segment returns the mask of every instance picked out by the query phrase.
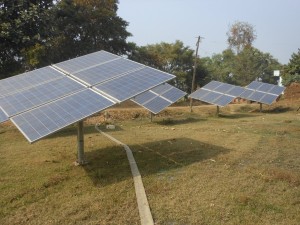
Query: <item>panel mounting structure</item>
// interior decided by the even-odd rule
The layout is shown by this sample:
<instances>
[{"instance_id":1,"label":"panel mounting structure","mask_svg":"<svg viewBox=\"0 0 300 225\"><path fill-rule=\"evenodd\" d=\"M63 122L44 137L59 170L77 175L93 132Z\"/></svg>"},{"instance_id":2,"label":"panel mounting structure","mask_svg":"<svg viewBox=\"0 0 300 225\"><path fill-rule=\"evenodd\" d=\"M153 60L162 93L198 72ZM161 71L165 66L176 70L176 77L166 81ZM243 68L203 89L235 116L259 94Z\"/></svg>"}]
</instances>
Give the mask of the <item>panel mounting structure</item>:
<instances>
[{"instance_id":1,"label":"panel mounting structure","mask_svg":"<svg viewBox=\"0 0 300 225\"><path fill-rule=\"evenodd\" d=\"M90 54L42 68L9 78L0 81L0 122L10 119L22 133L26 137L29 142L34 142L55 132L73 123L78 122L115 104L124 101L166 82L174 78L175 76L149 67L110 53L105 51L99 51Z\"/></svg>"},{"instance_id":2,"label":"panel mounting structure","mask_svg":"<svg viewBox=\"0 0 300 225\"><path fill-rule=\"evenodd\" d=\"M246 88L245 86L245 92L241 94L241 97L245 99L253 101L270 105L271 104L277 99L280 94L282 94L285 89L285 87L283 87L276 85L260 82L256 81L252 81Z\"/></svg>"},{"instance_id":3,"label":"panel mounting structure","mask_svg":"<svg viewBox=\"0 0 300 225\"><path fill-rule=\"evenodd\" d=\"M223 107L232 102L235 98L240 97L241 94L245 91L244 88L229 84L224 83L217 81L212 81L207 84L201 88L189 95L189 97L195 99L208 103Z\"/></svg>"},{"instance_id":4,"label":"panel mounting structure","mask_svg":"<svg viewBox=\"0 0 300 225\"><path fill-rule=\"evenodd\" d=\"M165 108L169 106L181 98L186 95L186 93L166 83L165 83L154 88L139 95L138 95L131 99L132 101L145 108L151 112L155 114L159 113L160 112Z\"/></svg>"}]
</instances>

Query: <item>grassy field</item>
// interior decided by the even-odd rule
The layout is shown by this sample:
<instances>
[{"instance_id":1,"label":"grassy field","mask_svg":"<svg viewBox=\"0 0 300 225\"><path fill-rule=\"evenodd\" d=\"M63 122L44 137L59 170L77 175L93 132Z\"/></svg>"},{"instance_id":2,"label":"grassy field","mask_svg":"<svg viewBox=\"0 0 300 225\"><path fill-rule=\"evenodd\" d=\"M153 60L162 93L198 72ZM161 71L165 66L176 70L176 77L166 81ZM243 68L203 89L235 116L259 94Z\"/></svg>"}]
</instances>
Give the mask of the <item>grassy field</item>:
<instances>
[{"instance_id":1,"label":"grassy field","mask_svg":"<svg viewBox=\"0 0 300 225\"><path fill-rule=\"evenodd\" d=\"M280 102L270 107L264 106L264 113L257 112L259 105L231 105L221 109L220 117L214 116L216 108L212 106L194 106L194 112L190 114L187 107L168 108L151 122L145 116L147 111L134 109L112 109L108 112L116 126L116 130L103 130L131 147L141 173L154 220L157 225L202 224L299 224L300 218L300 112L296 111L300 103ZM94 123L101 121L101 117L93 117L85 122L85 148L87 160L91 163L81 168L72 165L76 158L76 127L72 126L34 144L29 144L18 130L10 124L0 125L0 224L140 224L133 183L125 151L97 132L94 128Z\"/></svg>"}]
</instances>

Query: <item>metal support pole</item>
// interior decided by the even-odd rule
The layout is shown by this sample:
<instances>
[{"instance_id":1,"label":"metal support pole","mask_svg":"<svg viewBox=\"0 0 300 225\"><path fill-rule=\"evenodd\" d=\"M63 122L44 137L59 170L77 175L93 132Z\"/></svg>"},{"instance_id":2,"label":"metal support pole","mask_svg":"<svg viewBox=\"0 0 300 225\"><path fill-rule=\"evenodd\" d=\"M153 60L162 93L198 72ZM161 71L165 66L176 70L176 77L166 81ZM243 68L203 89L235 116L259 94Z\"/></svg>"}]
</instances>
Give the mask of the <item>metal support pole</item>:
<instances>
[{"instance_id":1,"label":"metal support pole","mask_svg":"<svg viewBox=\"0 0 300 225\"><path fill-rule=\"evenodd\" d=\"M88 162L85 161L84 152L84 142L83 125L83 121L79 121L78 123L77 132L78 130L77 135L77 146L78 144L77 149L78 157L77 161L78 165L84 165Z\"/></svg>"},{"instance_id":2,"label":"metal support pole","mask_svg":"<svg viewBox=\"0 0 300 225\"><path fill-rule=\"evenodd\" d=\"M219 106L217 106L216 116L219 116L219 110L220 112L219 107Z\"/></svg>"},{"instance_id":3,"label":"metal support pole","mask_svg":"<svg viewBox=\"0 0 300 225\"><path fill-rule=\"evenodd\" d=\"M258 103L260 104L260 112L262 112L262 103Z\"/></svg>"},{"instance_id":4,"label":"metal support pole","mask_svg":"<svg viewBox=\"0 0 300 225\"><path fill-rule=\"evenodd\" d=\"M152 123L153 119L153 114L154 113L150 112L150 120Z\"/></svg>"}]
</instances>

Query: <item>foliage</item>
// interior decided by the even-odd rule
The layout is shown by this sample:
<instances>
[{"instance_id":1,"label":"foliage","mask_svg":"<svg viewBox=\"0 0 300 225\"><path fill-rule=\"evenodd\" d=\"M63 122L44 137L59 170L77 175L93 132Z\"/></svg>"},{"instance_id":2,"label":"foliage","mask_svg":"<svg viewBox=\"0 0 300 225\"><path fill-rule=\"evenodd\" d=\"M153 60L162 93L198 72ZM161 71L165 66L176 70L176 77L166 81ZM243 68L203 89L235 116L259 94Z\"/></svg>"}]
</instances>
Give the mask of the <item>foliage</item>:
<instances>
[{"instance_id":1,"label":"foliage","mask_svg":"<svg viewBox=\"0 0 300 225\"><path fill-rule=\"evenodd\" d=\"M48 28L49 20L49 9L53 6L52 0L36 1L38 0L30 0L26 1L22 0L3 0L0 5L0 74L0 78L8 77L26 68L31 70L31 66L24 53L26 53L29 49L33 50L36 46L43 47L48 38L50 33Z\"/></svg>"},{"instance_id":2,"label":"foliage","mask_svg":"<svg viewBox=\"0 0 300 225\"><path fill-rule=\"evenodd\" d=\"M184 46L183 42L177 40L175 43L168 43L162 42L158 44L143 46L139 47L134 44L130 44L132 48L129 54L129 58L133 60L161 70L173 74L177 76L173 84L179 88L188 92L190 92L191 88L193 70L194 60L194 51L188 47ZM201 60L197 59L199 60L197 67L196 74L196 84L200 85L203 81L203 79L206 75L207 71L201 64Z\"/></svg>"},{"instance_id":3,"label":"foliage","mask_svg":"<svg viewBox=\"0 0 300 225\"><path fill-rule=\"evenodd\" d=\"M300 84L300 50L299 48L297 53L293 53L289 62L284 68L283 73L283 83L284 85L288 85L293 82L299 82Z\"/></svg>"},{"instance_id":4,"label":"foliage","mask_svg":"<svg viewBox=\"0 0 300 225\"><path fill-rule=\"evenodd\" d=\"M237 21L230 27L228 32L227 33L228 38L227 40L230 48L235 49L236 53L240 53L244 48L251 47L253 42L256 38L254 27L250 24L246 22L243 22Z\"/></svg>"}]
</instances>

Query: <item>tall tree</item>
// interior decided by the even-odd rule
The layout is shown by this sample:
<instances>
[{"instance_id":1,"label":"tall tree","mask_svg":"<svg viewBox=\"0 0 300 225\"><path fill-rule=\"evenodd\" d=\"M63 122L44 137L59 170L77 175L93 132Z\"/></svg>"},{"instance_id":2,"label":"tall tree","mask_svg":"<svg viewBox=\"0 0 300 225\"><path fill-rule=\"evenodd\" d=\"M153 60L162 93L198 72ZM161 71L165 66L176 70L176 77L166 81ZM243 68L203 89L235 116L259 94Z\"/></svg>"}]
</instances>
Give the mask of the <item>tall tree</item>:
<instances>
[{"instance_id":1,"label":"tall tree","mask_svg":"<svg viewBox=\"0 0 300 225\"><path fill-rule=\"evenodd\" d=\"M54 13L55 17L55 27L56 35L50 45L53 50L54 55L52 55L53 61L59 61L85 54L100 50L106 50L118 54L124 54L129 48L126 40L131 34L125 30L128 25L129 24L117 15L118 1L116 0L108 0L104 1L94 0L59 0Z\"/></svg>"},{"instance_id":2,"label":"tall tree","mask_svg":"<svg viewBox=\"0 0 300 225\"><path fill-rule=\"evenodd\" d=\"M300 49L298 49L298 52L292 54L288 64L284 67L283 74L283 83L284 85L288 85L293 82L299 82L300 84Z\"/></svg>"},{"instance_id":3,"label":"tall tree","mask_svg":"<svg viewBox=\"0 0 300 225\"><path fill-rule=\"evenodd\" d=\"M246 22L242 22L238 21L231 25L228 32L227 33L228 38L227 40L230 48L235 50L238 55L244 48L251 47L253 42L256 38L254 27L250 24Z\"/></svg>"},{"instance_id":4,"label":"tall tree","mask_svg":"<svg viewBox=\"0 0 300 225\"><path fill-rule=\"evenodd\" d=\"M17 73L22 70L24 70L26 66L30 68L30 63L28 63L26 56L27 51L38 46L43 46L47 40L49 33L48 25L49 11L53 4L51 0L3 0L0 4L0 78L7 77Z\"/></svg>"}]
</instances>

